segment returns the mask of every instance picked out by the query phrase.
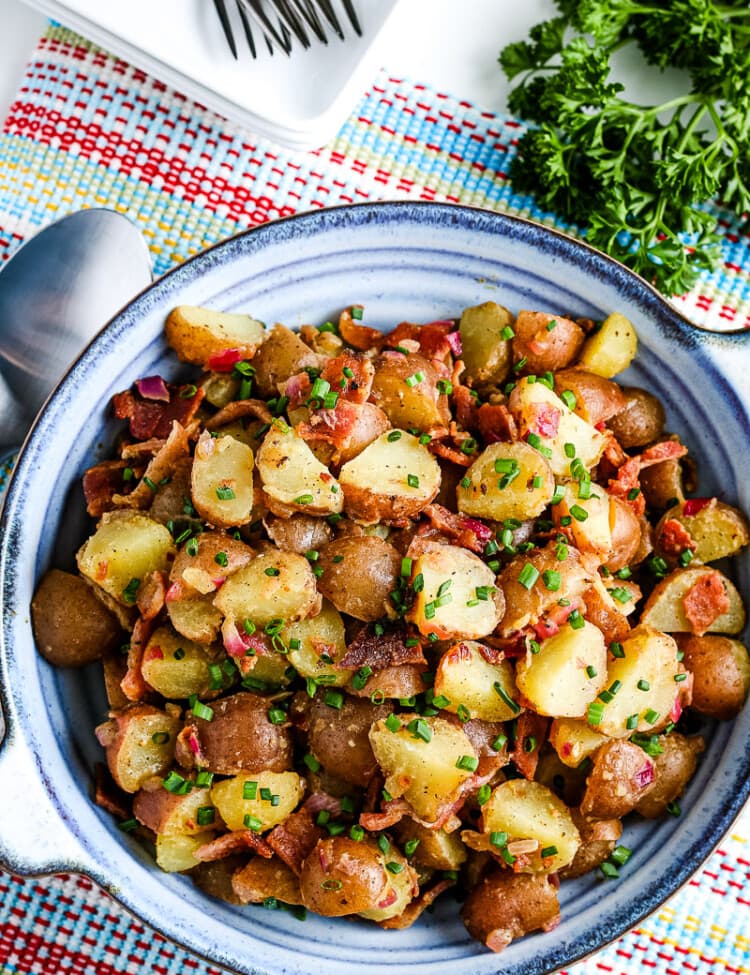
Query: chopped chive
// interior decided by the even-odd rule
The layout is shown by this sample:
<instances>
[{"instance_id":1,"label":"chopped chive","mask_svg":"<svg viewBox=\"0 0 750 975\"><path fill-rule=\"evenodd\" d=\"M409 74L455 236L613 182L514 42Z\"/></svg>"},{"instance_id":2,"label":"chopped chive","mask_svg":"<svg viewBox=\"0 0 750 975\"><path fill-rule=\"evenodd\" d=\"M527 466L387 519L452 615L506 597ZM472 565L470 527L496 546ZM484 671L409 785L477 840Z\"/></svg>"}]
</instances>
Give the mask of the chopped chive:
<instances>
[{"instance_id":1,"label":"chopped chive","mask_svg":"<svg viewBox=\"0 0 750 975\"><path fill-rule=\"evenodd\" d=\"M570 513L577 521L581 522L586 521L589 516L588 512L580 506L575 504L570 507Z\"/></svg>"},{"instance_id":2,"label":"chopped chive","mask_svg":"<svg viewBox=\"0 0 750 975\"><path fill-rule=\"evenodd\" d=\"M675 800L668 803L665 808L667 812L671 815L678 818L681 814L681 808L679 803Z\"/></svg>"},{"instance_id":3,"label":"chopped chive","mask_svg":"<svg viewBox=\"0 0 750 975\"><path fill-rule=\"evenodd\" d=\"M217 499L222 500L230 500L235 499L236 496L234 490L228 486L224 485L217 488L215 492Z\"/></svg>"},{"instance_id":4,"label":"chopped chive","mask_svg":"<svg viewBox=\"0 0 750 975\"><path fill-rule=\"evenodd\" d=\"M320 762L310 753L306 753L303 757L303 761L310 771L314 773L318 772L320 770L321 766Z\"/></svg>"},{"instance_id":5,"label":"chopped chive","mask_svg":"<svg viewBox=\"0 0 750 975\"><path fill-rule=\"evenodd\" d=\"M644 714L644 718L646 722L652 725L656 723L659 717L659 713L652 709L648 709Z\"/></svg>"},{"instance_id":6,"label":"chopped chive","mask_svg":"<svg viewBox=\"0 0 750 975\"><path fill-rule=\"evenodd\" d=\"M228 564L228 558L225 552L218 552L214 557L214 562L222 567L226 567Z\"/></svg>"},{"instance_id":7,"label":"chopped chive","mask_svg":"<svg viewBox=\"0 0 750 975\"><path fill-rule=\"evenodd\" d=\"M589 664L586 668L586 672L587 676L591 679L595 678L597 675L597 671L595 667Z\"/></svg>"},{"instance_id":8,"label":"chopped chive","mask_svg":"<svg viewBox=\"0 0 750 975\"><path fill-rule=\"evenodd\" d=\"M609 646L610 653L616 658L621 659L625 657L624 648L620 642L614 641Z\"/></svg>"},{"instance_id":9,"label":"chopped chive","mask_svg":"<svg viewBox=\"0 0 750 975\"><path fill-rule=\"evenodd\" d=\"M167 732L161 731L163 732L154 732L151 737L151 739L154 744L161 745L166 744L170 739L170 734Z\"/></svg>"},{"instance_id":10,"label":"chopped chive","mask_svg":"<svg viewBox=\"0 0 750 975\"><path fill-rule=\"evenodd\" d=\"M637 688L642 691L646 692L650 690L650 684L648 680L644 679L640 679L637 683Z\"/></svg>"},{"instance_id":11,"label":"chopped chive","mask_svg":"<svg viewBox=\"0 0 750 975\"><path fill-rule=\"evenodd\" d=\"M542 576L545 587L550 591L559 591L561 584L561 576L560 572L551 570L546 570Z\"/></svg>"},{"instance_id":12,"label":"chopped chive","mask_svg":"<svg viewBox=\"0 0 750 975\"><path fill-rule=\"evenodd\" d=\"M416 850L419 845L420 841L418 838L412 838L407 841L404 846L404 853L408 856L412 856Z\"/></svg>"},{"instance_id":13,"label":"chopped chive","mask_svg":"<svg viewBox=\"0 0 750 975\"><path fill-rule=\"evenodd\" d=\"M617 587L610 590L610 594L618 603L625 604L631 600L632 594L629 589L622 587Z\"/></svg>"},{"instance_id":14,"label":"chopped chive","mask_svg":"<svg viewBox=\"0 0 750 975\"><path fill-rule=\"evenodd\" d=\"M419 487L419 477L411 473L407 475L407 483L409 487L415 488Z\"/></svg>"},{"instance_id":15,"label":"chopped chive","mask_svg":"<svg viewBox=\"0 0 750 975\"><path fill-rule=\"evenodd\" d=\"M595 701L590 703L588 707L587 718L589 724L595 726L600 724L603 717L604 709L604 704Z\"/></svg>"},{"instance_id":16,"label":"chopped chive","mask_svg":"<svg viewBox=\"0 0 750 975\"><path fill-rule=\"evenodd\" d=\"M421 719L414 719L407 724L406 726L414 738L420 739L426 742L430 742L432 739L432 731L427 722Z\"/></svg>"},{"instance_id":17,"label":"chopped chive","mask_svg":"<svg viewBox=\"0 0 750 975\"><path fill-rule=\"evenodd\" d=\"M570 390L565 390L560 393L560 398L568 408L572 411L574 410L577 404L576 395Z\"/></svg>"},{"instance_id":18,"label":"chopped chive","mask_svg":"<svg viewBox=\"0 0 750 975\"><path fill-rule=\"evenodd\" d=\"M463 724L470 720L471 714L468 708L463 704L459 704L457 708L457 715L459 719Z\"/></svg>"},{"instance_id":19,"label":"chopped chive","mask_svg":"<svg viewBox=\"0 0 750 975\"><path fill-rule=\"evenodd\" d=\"M357 305L353 305L351 308L351 315L352 319L359 321L363 319L363 306Z\"/></svg>"},{"instance_id":20,"label":"chopped chive","mask_svg":"<svg viewBox=\"0 0 750 975\"><path fill-rule=\"evenodd\" d=\"M540 855L542 859L543 859L555 856L558 854L558 850L556 846L552 845L542 849Z\"/></svg>"},{"instance_id":21,"label":"chopped chive","mask_svg":"<svg viewBox=\"0 0 750 975\"><path fill-rule=\"evenodd\" d=\"M490 745L494 751L499 751L503 749L507 743L507 736L503 734L499 734Z\"/></svg>"},{"instance_id":22,"label":"chopped chive","mask_svg":"<svg viewBox=\"0 0 750 975\"><path fill-rule=\"evenodd\" d=\"M489 784L486 783L479 788L476 796L477 804L481 807L491 798L491 788Z\"/></svg>"},{"instance_id":23,"label":"chopped chive","mask_svg":"<svg viewBox=\"0 0 750 975\"><path fill-rule=\"evenodd\" d=\"M490 842L493 846L500 847L507 845L508 839L508 834L503 831L492 831L490 834Z\"/></svg>"},{"instance_id":24,"label":"chopped chive","mask_svg":"<svg viewBox=\"0 0 750 975\"><path fill-rule=\"evenodd\" d=\"M504 340L508 341L515 337L515 331L511 326L507 325L500 331L500 337Z\"/></svg>"},{"instance_id":25,"label":"chopped chive","mask_svg":"<svg viewBox=\"0 0 750 975\"><path fill-rule=\"evenodd\" d=\"M215 820L215 808L211 806L198 807L196 818L197 824L201 826L213 824Z\"/></svg>"},{"instance_id":26,"label":"chopped chive","mask_svg":"<svg viewBox=\"0 0 750 975\"><path fill-rule=\"evenodd\" d=\"M189 701L192 712L195 717L200 718L209 722L213 720L214 714L214 710L197 699Z\"/></svg>"},{"instance_id":27,"label":"chopped chive","mask_svg":"<svg viewBox=\"0 0 750 975\"><path fill-rule=\"evenodd\" d=\"M502 686L497 680L493 685L493 688L502 701L509 707L513 714L518 714L521 709L517 703Z\"/></svg>"},{"instance_id":28,"label":"chopped chive","mask_svg":"<svg viewBox=\"0 0 750 975\"><path fill-rule=\"evenodd\" d=\"M460 483L461 487L462 487L466 489L470 487L471 485L471 481L469 477L465 477L461 479Z\"/></svg>"},{"instance_id":29,"label":"chopped chive","mask_svg":"<svg viewBox=\"0 0 750 975\"><path fill-rule=\"evenodd\" d=\"M606 861L600 865L600 869L603 875L608 879L615 879L619 877L619 872L614 864Z\"/></svg>"},{"instance_id":30,"label":"chopped chive","mask_svg":"<svg viewBox=\"0 0 750 975\"><path fill-rule=\"evenodd\" d=\"M246 828L254 832L260 832L263 826L262 822L258 817L248 814L244 816L243 823Z\"/></svg>"},{"instance_id":31,"label":"chopped chive","mask_svg":"<svg viewBox=\"0 0 750 975\"><path fill-rule=\"evenodd\" d=\"M540 573L531 563L527 562L523 567L518 577L518 581L525 589L530 590L539 578Z\"/></svg>"},{"instance_id":32,"label":"chopped chive","mask_svg":"<svg viewBox=\"0 0 750 975\"><path fill-rule=\"evenodd\" d=\"M196 777L195 783L198 788L210 788L213 782L214 773L205 771L199 771Z\"/></svg>"},{"instance_id":33,"label":"chopped chive","mask_svg":"<svg viewBox=\"0 0 750 975\"><path fill-rule=\"evenodd\" d=\"M132 818L130 819L124 820L118 823L118 829L124 832L131 832L136 829L139 825L137 819Z\"/></svg>"},{"instance_id":34,"label":"chopped chive","mask_svg":"<svg viewBox=\"0 0 750 975\"><path fill-rule=\"evenodd\" d=\"M405 378L406 385L412 388L414 387L424 380L424 372L418 371L413 374Z\"/></svg>"},{"instance_id":35,"label":"chopped chive","mask_svg":"<svg viewBox=\"0 0 750 975\"><path fill-rule=\"evenodd\" d=\"M440 379L437 384L437 388L440 393L446 395L450 395L453 391L453 385L450 381Z\"/></svg>"},{"instance_id":36,"label":"chopped chive","mask_svg":"<svg viewBox=\"0 0 750 975\"><path fill-rule=\"evenodd\" d=\"M476 757L468 755L461 755L455 764L456 768L472 772L476 771L479 761Z\"/></svg>"},{"instance_id":37,"label":"chopped chive","mask_svg":"<svg viewBox=\"0 0 750 975\"><path fill-rule=\"evenodd\" d=\"M269 567L264 570L264 574L270 577L275 577L280 575L280 570L275 567Z\"/></svg>"},{"instance_id":38,"label":"chopped chive","mask_svg":"<svg viewBox=\"0 0 750 975\"><path fill-rule=\"evenodd\" d=\"M138 589L140 585L141 579L133 577L123 591L122 598L126 604L131 605L135 603Z\"/></svg>"}]
</instances>

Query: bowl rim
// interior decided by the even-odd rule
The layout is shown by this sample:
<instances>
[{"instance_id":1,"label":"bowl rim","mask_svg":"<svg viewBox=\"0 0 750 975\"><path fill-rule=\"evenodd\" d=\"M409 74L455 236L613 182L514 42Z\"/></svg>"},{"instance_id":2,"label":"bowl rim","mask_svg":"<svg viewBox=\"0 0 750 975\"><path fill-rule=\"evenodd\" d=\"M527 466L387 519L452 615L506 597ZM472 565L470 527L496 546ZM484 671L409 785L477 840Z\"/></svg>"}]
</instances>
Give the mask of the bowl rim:
<instances>
[{"instance_id":1,"label":"bowl rim","mask_svg":"<svg viewBox=\"0 0 750 975\"><path fill-rule=\"evenodd\" d=\"M671 304L647 281L621 263L571 235L524 217L517 217L475 206L442 202L398 200L394 201L371 201L306 211L251 228L215 244L188 259L145 288L111 318L67 370L47 399L22 446L16 471L23 470L24 455L48 409L69 377L105 333L145 298L169 287L174 279L185 274L190 281L214 253L237 246L237 242L252 235L274 234L277 226L289 223L310 222L314 228L316 220L325 220L326 213L366 211L428 211L465 212L469 217L489 219L509 230L523 228L537 240L557 241L557 245L575 258L587 255L617 290L626 290L650 318L657 316L677 328L676 341L687 341L689 345L711 345L716 340L734 347L750 330L737 330L718 333L696 325ZM688 869L682 863L673 876L674 883L669 890L649 899L623 921L613 923L604 939L593 948L585 947L564 953L549 959L544 968L532 968L539 975L583 959L601 950L652 913L689 881L691 877L710 856L740 814L745 800L750 793L750 778L745 788L728 798L715 813L714 819L721 822L719 839L701 852ZM103 887L130 914L163 931L158 919L151 916L145 917L119 892L115 881L82 870ZM203 954L198 948L167 932L168 938L188 951L214 964L227 965L227 961ZM6 546L9 504L4 504L0 524L0 553ZM6 690L0 681L0 700L6 713L13 710ZM6 499L15 497L15 473L8 484ZM0 741L0 750L5 746L9 729L6 717L5 737ZM47 876L49 871L42 871L31 876ZM4 641L0 639L0 652L5 652Z\"/></svg>"}]
</instances>

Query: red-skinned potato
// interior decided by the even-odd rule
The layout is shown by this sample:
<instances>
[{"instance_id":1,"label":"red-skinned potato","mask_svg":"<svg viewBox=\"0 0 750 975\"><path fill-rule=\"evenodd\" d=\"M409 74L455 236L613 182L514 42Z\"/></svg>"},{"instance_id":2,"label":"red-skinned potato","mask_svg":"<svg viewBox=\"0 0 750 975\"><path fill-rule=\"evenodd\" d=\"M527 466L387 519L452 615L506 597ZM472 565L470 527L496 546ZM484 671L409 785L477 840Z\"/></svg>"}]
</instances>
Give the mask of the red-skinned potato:
<instances>
[{"instance_id":1,"label":"red-skinned potato","mask_svg":"<svg viewBox=\"0 0 750 975\"><path fill-rule=\"evenodd\" d=\"M653 757L655 767L656 779L653 787L636 805L636 811L649 820L663 816L668 805L682 795L696 768L698 755L705 749L705 741L699 736L691 739L674 732L660 739L661 752Z\"/></svg>"},{"instance_id":2,"label":"red-skinned potato","mask_svg":"<svg viewBox=\"0 0 750 975\"><path fill-rule=\"evenodd\" d=\"M325 703L326 691L320 690L310 705L308 721L308 742L310 750L329 772L349 783L365 788L378 767L368 736L371 726L377 721L388 716L394 710L391 704L374 705L368 700L352 698L346 695L340 708L333 707Z\"/></svg>"},{"instance_id":3,"label":"red-skinned potato","mask_svg":"<svg viewBox=\"0 0 750 975\"><path fill-rule=\"evenodd\" d=\"M232 878L232 889L239 903L262 903L271 896L285 904L297 905L302 903L299 880L288 866L277 857L266 859L256 856L246 865L235 872Z\"/></svg>"},{"instance_id":4,"label":"red-skinned potato","mask_svg":"<svg viewBox=\"0 0 750 975\"><path fill-rule=\"evenodd\" d=\"M611 572L615 572L631 563L639 549L641 545L641 522L629 504L619 498L613 497L610 512L610 517L613 521L611 529L611 538L612 548L605 565Z\"/></svg>"},{"instance_id":5,"label":"red-skinned potato","mask_svg":"<svg viewBox=\"0 0 750 975\"><path fill-rule=\"evenodd\" d=\"M574 412L587 422L595 426L606 421L625 407L626 400L619 386L611 380L579 368L569 368L555 373L554 380L555 392L559 395L567 389L575 398Z\"/></svg>"},{"instance_id":6,"label":"red-skinned potato","mask_svg":"<svg viewBox=\"0 0 750 975\"><path fill-rule=\"evenodd\" d=\"M559 904L556 889L545 875L514 874L506 870L498 870L486 876L469 894L461 910L461 916L470 934L495 952L501 951L514 940L537 929L552 930L560 920Z\"/></svg>"},{"instance_id":7,"label":"red-skinned potato","mask_svg":"<svg viewBox=\"0 0 750 975\"><path fill-rule=\"evenodd\" d=\"M364 621L373 621L382 617L392 605L389 593L395 589L401 567L401 555L392 545L375 535L344 535L330 542L321 552L317 563L323 571L317 580L318 589L339 611Z\"/></svg>"},{"instance_id":8,"label":"red-skinned potato","mask_svg":"<svg viewBox=\"0 0 750 975\"><path fill-rule=\"evenodd\" d=\"M625 407L609 419L607 425L622 446L627 449L645 446L655 441L661 436L666 418L664 409L660 401L651 392L635 387L625 387L621 390L625 399Z\"/></svg>"},{"instance_id":9,"label":"red-skinned potato","mask_svg":"<svg viewBox=\"0 0 750 975\"><path fill-rule=\"evenodd\" d=\"M632 811L643 797L654 787L655 772L653 760L638 746L628 741L608 741L597 750L593 757L593 768L587 780L585 793L579 809L582 815L592 819L618 819Z\"/></svg>"},{"instance_id":10,"label":"red-skinned potato","mask_svg":"<svg viewBox=\"0 0 750 975\"><path fill-rule=\"evenodd\" d=\"M684 667L693 674L692 697L692 707L702 714L721 720L730 720L739 713L750 691L750 657L746 648L739 640L717 635L691 636L681 634L676 637L678 644L684 655L683 659Z\"/></svg>"},{"instance_id":11,"label":"red-skinned potato","mask_svg":"<svg viewBox=\"0 0 750 975\"><path fill-rule=\"evenodd\" d=\"M160 785L155 788L141 789L136 795L133 802L133 814L138 821L156 834L165 835L193 834L213 830L218 824L218 817L206 790L196 788L184 795L173 794ZM199 816L199 810L203 810L205 815ZM200 822L200 818L208 821Z\"/></svg>"},{"instance_id":12,"label":"red-skinned potato","mask_svg":"<svg viewBox=\"0 0 750 975\"><path fill-rule=\"evenodd\" d=\"M381 408L393 426L407 430L413 428L424 430L447 425L450 418L447 397L438 390L439 375L430 361L419 354L402 355L396 352L387 352L375 360L375 374L371 391L371 401ZM412 383L411 378L420 375L422 379Z\"/></svg>"},{"instance_id":13,"label":"red-skinned potato","mask_svg":"<svg viewBox=\"0 0 750 975\"><path fill-rule=\"evenodd\" d=\"M263 771L282 772L291 768L292 750L291 737L287 726L274 724L268 719L269 700L248 692L241 692L211 703L213 715L210 721L190 713L185 727L193 729L199 748L195 763L212 772L224 775L238 775L244 772L259 772Z\"/></svg>"},{"instance_id":14,"label":"red-skinned potato","mask_svg":"<svg viewBox=\"0 0 750 975\"><path fill-rule=\"evenodd\" d=\"M524 374L537 374L549 371L555 372L568 366L576 359L584 343L585 335L581 327L571 320L558 315L540 312L520 311L513 327L515 335L512 341L513 357L516 364L525 360L520 372Z\"/></svg>"},{"instance_id":15,"label":"red-skinned potato","mask_svg":"<svg viewBox=\"0 0 750 975\"><path fill-rule=\"evenodd\" d=\"M572 862L560 871L561 877L568 878L578 877L595 869L608 859L622 835L622 825L618 819L592 821L583 816L578 809L571 809L571 815L581 837L581 843Z\"/></svg>"},{"instance_id":16,"label":"red-skinned potato","mask_svg":"<svg viewBox=\"0 0 750 975\"><path fill-rule=\"evenodd\" d=\"M179 729L179 708L168 704L164 711L147 704L137 704L116 712L111 712L110 719L96 728L96 734L100 743L105 749L107 764L115 783L125 791L131 793L136 792L148 778L165 772L173 762L176 740Z\"/></svg>"},{"instance_id":17,"label":"red-skinned potato","mask_svg":"<svg viewBox=\"0 0 750 975\"><path fill-rule=\"evenodd\" d=\"M312 550L317 550L325 545L332 539L332 529L325 519L302 514L295 514L288 518L280 518L269 514L263 519L264 526L272 542L282 550L302 554Z\"/></svg>"},{"instance_id":18,"label":"red-skinned potato","mask_svg":"<svg viewBox=\"0 0 750 975\"><path fill-rule=\"evenodd\" d=\"M376 908L384 899L389 886L388 876L381 852L375 842L371 840L357 842L344 835L322 838L303 863L300 881L302 900L307 908L327 917L351 915Z\"/></svg>"},{"instance_id":19,"label":"red-skinned potato","mask_svg":"<svg viewBox=\"0 0 750 975\"><path fill-rule=\"evenodd\" d=\"M89 585L79 576L53 568L44 575L34 595L31 606L32 622L38 650L49 662L57 666L74 667L83 666L116 649L123 640L123 632L116 619L97 598Z\"/></svg>"}]
</instances>

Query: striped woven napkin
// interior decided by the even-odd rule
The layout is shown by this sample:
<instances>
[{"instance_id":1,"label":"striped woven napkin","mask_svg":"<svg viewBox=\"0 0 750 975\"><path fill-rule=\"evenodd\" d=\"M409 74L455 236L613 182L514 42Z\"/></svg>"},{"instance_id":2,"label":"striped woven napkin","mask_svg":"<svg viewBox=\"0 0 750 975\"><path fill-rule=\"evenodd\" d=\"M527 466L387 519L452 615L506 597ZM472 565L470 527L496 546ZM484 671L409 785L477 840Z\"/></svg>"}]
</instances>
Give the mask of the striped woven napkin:
<instances>
[{"instance_id":1,"label":"striped woven napkin","mask_svg":"<svg viewBox=\"0 0 750 975\"><path fill-rule=\"evenodd\" d=\"M577 233L511 190L506 174L522 125L382 71L331 144L316 153L289 153L261 141L62 28L51 26L37 47L0 137L0 263L39 227L66 213L92 204L118 208L137 223L148 241L157 273L232 233L280 216L337 203L385 198L437 199L478 205L522 215ZM218 970L171 944L130 917L85 878L64 876L32 881L0 872L0 975L14 973L110 975L153 972L159 975L219 975ZM691 882L635 930L569 971L578 975L649 971L666 975L750 975L750 811L746 813ZM723 238L724 266L701 280L690 293L673 299L677 307L698 324L717 329L750 327L750 239L741 232L739 222L716 206ZM9 469L0 469L0 493Z\"/></svg>"}]
</instances>

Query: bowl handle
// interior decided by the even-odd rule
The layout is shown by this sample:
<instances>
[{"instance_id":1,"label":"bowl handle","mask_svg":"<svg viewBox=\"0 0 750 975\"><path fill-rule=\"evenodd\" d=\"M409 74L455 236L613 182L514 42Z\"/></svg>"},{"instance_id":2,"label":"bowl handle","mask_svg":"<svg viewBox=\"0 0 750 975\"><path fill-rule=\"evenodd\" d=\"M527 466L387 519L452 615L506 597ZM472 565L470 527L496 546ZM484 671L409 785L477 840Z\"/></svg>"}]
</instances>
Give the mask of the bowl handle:
<instances>
[{"instance_id":1,"label":"bowl handle","mask_svg":"<svg viewBox=\"0 0 750 975\"><path fill-rule=\"evenodd\" d=\"M0 818L0 862L12 871L22 875L32 875L68 872L91 874L93 866L75 835L75 824L68 823L50 788L48 776L28 744L16 731L12 704L7 693L0 693L3 703L0 725L5 731L0 747L0 781L2 785L2 814ZM0 687L0 691L7 692L7 688Z\"/></svg>"}]
</instances>

